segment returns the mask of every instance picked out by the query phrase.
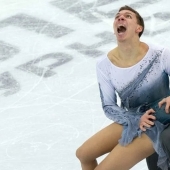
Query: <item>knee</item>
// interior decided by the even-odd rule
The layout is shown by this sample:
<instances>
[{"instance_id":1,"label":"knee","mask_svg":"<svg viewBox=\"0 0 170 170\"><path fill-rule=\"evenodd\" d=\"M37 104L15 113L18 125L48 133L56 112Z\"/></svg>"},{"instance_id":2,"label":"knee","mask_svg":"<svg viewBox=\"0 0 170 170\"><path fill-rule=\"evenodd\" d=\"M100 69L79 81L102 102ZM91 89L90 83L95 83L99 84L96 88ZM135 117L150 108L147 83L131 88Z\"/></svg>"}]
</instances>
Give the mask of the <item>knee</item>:
<instances>
[{"instance_id":1,"label":"knee","mask_svg":"<svg viewBox=\"0 0 170 170\"><path fill-rule=\"evenodd\" d=\"M89 157L87 150L82 146L80 146L76 151L76 156L80 161L81 162L87 162Z\"/></svg>"}]
</instances>

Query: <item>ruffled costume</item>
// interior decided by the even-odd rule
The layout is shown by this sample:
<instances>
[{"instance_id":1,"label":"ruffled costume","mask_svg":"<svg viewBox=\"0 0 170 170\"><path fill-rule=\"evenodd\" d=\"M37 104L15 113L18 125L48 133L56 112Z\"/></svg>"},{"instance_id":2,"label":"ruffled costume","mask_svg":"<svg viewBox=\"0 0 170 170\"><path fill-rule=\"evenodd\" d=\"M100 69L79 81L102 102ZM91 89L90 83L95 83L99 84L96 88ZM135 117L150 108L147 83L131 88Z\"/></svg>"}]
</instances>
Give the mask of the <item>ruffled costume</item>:
<instances>
[{"instance_id":1,"label":"ruffled costume","mask_svg":"<svg viewBox=\"0 0 170 170\"><path fill-rule=\"evenodd\" d=\"M152 140L154 149L158 153L159 157L157 165L163 170L168 170L168 159L162 147L160 140L160 134L164 129L167 125L162 124L158 121L154 121L155 125L144 132L140 131L139 124L140 118L143 113L139 111L140 107L146 104L150 104L157 100L169 95L169 91L170 59L170 50L163 48L149 45L149 49L147 53L142 60L135 65L131 67L125 68L120 68L116 66L111 62L107 56L104 56L98 60L96 67L98 83L99 85L100 95L104 112L107 117L117 123L123 125L123 130L121 138L118 142L122 145L127 145L132 142L133 138L140 137L141 133L146 133L151 140ZM119 96L121 100L122 105L118 107L117 100L117 96Z\"/></svg>"}]
</instances>

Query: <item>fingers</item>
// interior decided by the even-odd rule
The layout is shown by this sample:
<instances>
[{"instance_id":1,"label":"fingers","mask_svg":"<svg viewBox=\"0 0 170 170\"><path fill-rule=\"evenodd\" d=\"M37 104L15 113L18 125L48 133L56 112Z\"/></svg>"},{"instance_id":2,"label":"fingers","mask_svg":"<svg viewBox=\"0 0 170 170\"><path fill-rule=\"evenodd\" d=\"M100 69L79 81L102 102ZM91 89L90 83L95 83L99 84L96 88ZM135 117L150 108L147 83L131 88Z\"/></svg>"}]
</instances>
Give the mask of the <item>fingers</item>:
<instances>
[{"instance_id":1,"label":"fingers","mask_svg":"<svg viewBox=\"0 0 170 170\"><path fill-rule=\"evenodd\" d=\"M170 112L170 107L167 103L165 107L165 112L168 113Z\"/></svg>"},{"instance_id":2,"label":"fingers","mask_svg":"<svg viewBox=\"0 0 170 170\"><path fill-rule=\"evenodd\" d=\"M154 120L152 121L156 120L156 117L155 116L151 114L152 115L148 115L147 118L148 119L151 121Z\"/></svg>"},{"instance_id":3,"label":"fingers","mask_svg":"<svg viewBox=\"0 0 170 170\"><path fill-rule=\"evenodd\" d=\"M148 116L154 114L155 112L152 108L148 110L147 109L146 113Z\"/></svg>"},{"instance_id":4,"label":"fingers","mask_svg":"<svg viewBox=\"0 0 170 170\"><path fill-rule=\"evenodd\" d=\"M142 131L146 131L147 128L149 128L154 125L154 122L152 122L156 119L154 115L155 111L153 109L149 109L148 112L147 110L143 116L142 115L140 121L140 125L139 126Z\"/></svg>"},{"instance_id":5,"label":"fingers","mask_svg":"<svg viewBox=\"0 0 170 170\"><path fill-rule=\"evenodd\" d=\"M166 98L162 99L158 104L159 108L163 106L162 105L166 103Z\"/></svg>"},{"instance_id":6,"label":"fingers","mask_svg":"<svg viewBox=\"0 0 170 170\"><path fill-rule=\"evenodd\" d=\"M154 122L149 120L145 121L147 122L141 122L140 124L140 128L142 131L146 131L146 128L149 128L154 125Z\"/></svg>"},{"instance_id":7,"label":"fingers","mask_svg":"<svg viewBox=\"0 0 170 170\"><path fill-rule=\"evenodd\" d=\"M158 104L159 108L162 107L163 104L167 104L165 106L165 111L166 113L170 113L170 95L169 97L162 99Z\"/></svg>"},{"instance_id":8,"label":"fingers","mask_svg":"<svg viewBox=\"0 0 170 170\"><path fill-rule=\"evenodd\" d=\"M140 128L142 131L146 131L146 130L145 126L141 125L140 124Z\"/></svg>"},{"instance_id":9,"label":"fingers","mask_svg":"<svg viewBox=\"0 0 170 170\"><path fill-rule=\"evenodd\" d=\"M153 121L152 123L149 123L153 125L150 125L148 123L144 123L140 125L140 129L143 131L146 131L147 128L149 128L154 125Z\"/></svg>"},{"instance_id":10,"label":"fingers","mask_svg":"<svg viewBox=\"0 0 170 170\"><path fill-rule=\"evenodd\" d=\"M154 115L155 111L151 108L152 109L147 110L145 114L145 118L149 120L155 120L156 118Z\"/></svg>"},{"instance_id":11,"label":"fingers","mask_svg":"<svg viewBox=\"0 0 170 170\"><path fill-rule=\"evenodd\" d=\"M141 116L140 122L139 126L142 131L146 131L147 128L149 128L154 125L154 120L156 120L156 117L154 115L155 111L152 109L150 109L146 111L144 115ZM170 96L168 97L167 97L161 100L158 104L159 108L163 106L162 105L166 104L165 107L165 111L166 113L170 113Z\"/></svg>"}]
</instances>

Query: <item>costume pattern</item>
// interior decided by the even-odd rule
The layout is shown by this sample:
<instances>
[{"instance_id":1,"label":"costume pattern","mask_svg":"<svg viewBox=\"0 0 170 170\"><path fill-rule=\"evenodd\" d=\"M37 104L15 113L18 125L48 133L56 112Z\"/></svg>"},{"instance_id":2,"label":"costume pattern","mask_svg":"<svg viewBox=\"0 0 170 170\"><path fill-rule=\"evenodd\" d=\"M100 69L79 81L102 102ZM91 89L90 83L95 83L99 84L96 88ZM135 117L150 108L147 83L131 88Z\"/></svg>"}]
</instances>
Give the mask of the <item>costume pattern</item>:
<instances>
[{"instance_id":1,"label":"costume pattern","mask_svg":"<svg viewBox=\"0 0 170 170\"><path fill-rule=\"evenodd\" d=\"M135 137L140 136L142 132L139 127L139 121L142 114L137 111L142 105L146 104L150 104L156 101L169 95L169 81L170 69L168 65L170 62L170 52L168 49L151 45L149 45L149 49L143 59L136 64L130 67L126 68L121 68L116 66L111 62L107 56L104 56L98 60L96 67L97 73L97 77L99 86L102 105L104 112L108 118L124 126L121 139L119 140L120 144L125 145L129 144ZM161 123L159 121L155 121L155 126L147 129L146 133L150 138L153 142L153 146L155 150L159 155L158 166L164 169L168 168L167 167L167 158L165 154L159 141L159 137L165 126ZM117 99L117 95L120 97L123 107L118 106Z\"/></svg>"}]
</instances>

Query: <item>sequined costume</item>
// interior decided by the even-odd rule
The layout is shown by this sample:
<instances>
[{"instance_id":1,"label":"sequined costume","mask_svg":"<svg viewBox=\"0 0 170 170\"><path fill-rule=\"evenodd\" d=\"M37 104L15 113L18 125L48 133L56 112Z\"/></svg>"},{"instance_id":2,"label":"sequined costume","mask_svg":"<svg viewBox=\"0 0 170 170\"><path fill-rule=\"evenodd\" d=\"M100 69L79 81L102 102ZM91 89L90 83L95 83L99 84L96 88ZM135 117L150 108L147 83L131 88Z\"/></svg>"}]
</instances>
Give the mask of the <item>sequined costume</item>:
<instances>
[{"instance_id":1,"label":"sequined costume","mask_svg":"<svg viewBox=\"0 0 170 170\"><path fill-rule=\"evenodd\" d=\"M97 78L99 86L102 105L105 115L110 119L117 123L122 124L124 128L121 139L118 141L122 145L126 145L130 143L134 138L140 136L142 132L139 127L139 121L142 114L138 114L138 110L143 104L147 103L151 103L164 97L169 94L169 86L170 64L170 52L167 48L159 47L153 45L149 45L148 51L143 59L136 64L130 67L126 68L121 68L114 65L109 59L107 55L100 58L97 62L96 68L97 74ZM166 126L161 123L155 120L155 126L147 129L145 133L148 135L153 142L153 146L155 150L159 155L158 166L165 170L167 169L168 164L166 155L162 148L159 138L160 134ZM117 95L120 97L123 107L119 106L117 100Z\"/></svg>"}]
</instances>

